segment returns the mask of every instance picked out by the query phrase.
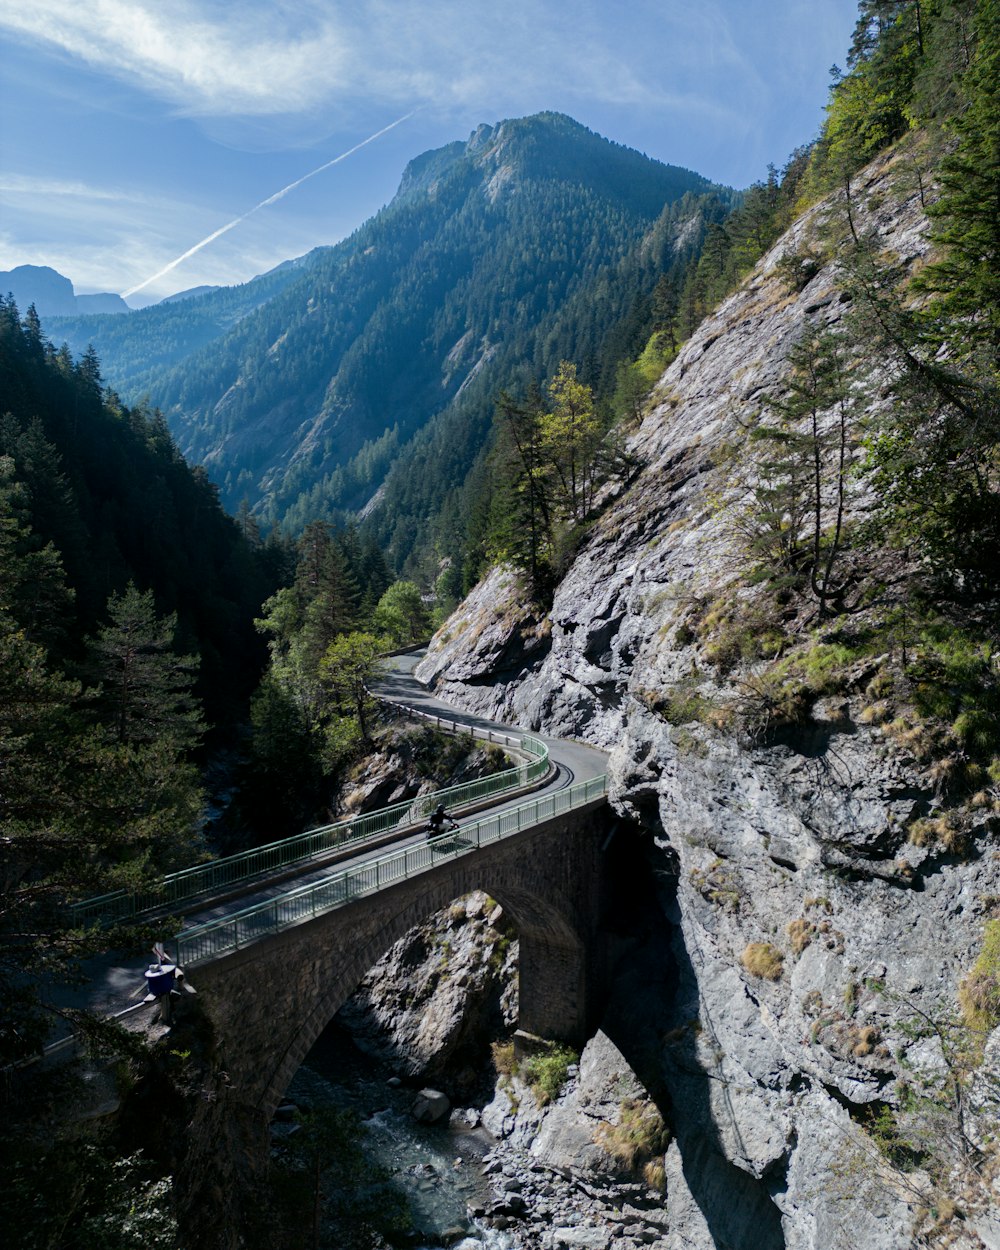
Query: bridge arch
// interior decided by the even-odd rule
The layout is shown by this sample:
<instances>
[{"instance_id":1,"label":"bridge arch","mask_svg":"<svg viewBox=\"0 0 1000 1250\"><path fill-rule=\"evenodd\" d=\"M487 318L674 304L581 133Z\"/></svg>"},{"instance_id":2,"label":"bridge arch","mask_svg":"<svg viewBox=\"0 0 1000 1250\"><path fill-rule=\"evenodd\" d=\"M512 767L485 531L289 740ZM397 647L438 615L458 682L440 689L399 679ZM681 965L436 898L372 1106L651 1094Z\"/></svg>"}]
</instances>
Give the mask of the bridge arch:
<instances>
[{"instance_id":1,"label":"bridge arch","mask_svg":"<svg viewBox=\"0 0 1000 1250\"><path fill-rule=\"evenodd\" d=\"M554 818L511 838L444 862L431 870L194 969L189 975L214 1026L220 1062L228 1074L233 1094L263 1129L312 1045L373 964L412 927L474 889L484 889L505 908L520 938L519 1027L526 1032L581 1044L592 1028L603 1001L605 974L597 935L602 911L603 880L601 848L607 833L608 807L602 802Z\"/></svg>"},{"instance_id":2,"label":"bridge arch","mask_svg":"<svg viewBox=\"0 0 1000 1250\"><path fill-rule=\"evenodd\" d=\"M387 918L381 928L366 936L366 940L339 961L308 1015L301 1021L280 1064L276 1066L271 1086L265 1093L264 1104L273 1111L284 1096L287 1086L316 1041L374 964L407 932L469 890L458 891L449 878L442 878L434 889L403 903L398 912ZM571 912L566 899L541 896L514 888L508 889L500 879L483 880L477 875L475 888L482 889L501 904L516 930L522 948L543 965L558 962L565 969L584 962L585 944L567 919ZM519 1022L531 1032L541 1032L547 1036L565 1036L567 1022L559 1012L554 1035L548 1021L533 1019L527 1020L522 1011Z\"/></svg>"}]
</instances>

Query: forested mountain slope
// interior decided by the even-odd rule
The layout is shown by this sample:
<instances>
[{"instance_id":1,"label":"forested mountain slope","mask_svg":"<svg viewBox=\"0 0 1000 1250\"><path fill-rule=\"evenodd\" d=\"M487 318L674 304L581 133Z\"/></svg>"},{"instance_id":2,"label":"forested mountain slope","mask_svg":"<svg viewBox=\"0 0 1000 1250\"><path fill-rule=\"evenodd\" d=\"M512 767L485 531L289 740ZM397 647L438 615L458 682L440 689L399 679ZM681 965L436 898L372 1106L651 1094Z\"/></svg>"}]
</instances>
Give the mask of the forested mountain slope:
<instances>
[{"instance_id":1,"label":"forested mountain slope","mask_svg":"<svg viewBox=\"0 0 1000 1250\"><path fill-rule=\"evenodd\" d=\"M205 473L184 463L160 415L125 406L102 387L98 358L90 351L79 361L48 343L32 308L21 318L13 301L0 298L0 866L5 890L0 923L0 1054L6 1062L32 1054L49 1033L53 1017L42 1006L53 983L76 975L76 962L116 939L76 927L66 904L75 898L151 879L203 852L206 799L198 765L209 748L233 743L264 659L252 617L275 584L280 553L262 548L251 531L225 514Z\"/></svg>"},{"instance_id":2,"label":"forested mountain slope","mask_svg":"<svg viewBox=\"0 0 1000 1250\"><path fill-rule=\"evenodd\" d=\"M243 318L274 297L294 279L300 266L307 266L314 254L288 262L237 287L213 288L177 296L126 315L48 316L41 314L43 329L56 345L65 342L75 357L83 354L90 346L96 352L108 383L131 402L140 402L147 394L156 395L161 379L170 369L200 349L224 336Z\"/></svg>"},{"instance_id":3,"label":"forested mountain slope","mask_svg":"<svg viewBox=\"0 0 1000 1250\"><path fill-rule=\"evenodd\" d=\"M14 303L0 299L0 462L5 464L3 511L25 529L9 553L11 559L34 558L48 545L60 565L69 594L45 607L42 636L58 660L73 662L81 657L83 637L104 621L107 599L132 581L143 591L153 590L159 613L178 613L179 647L201 654L201 689L214 712L248 696L262 659L252 620L274 583L263 554L223 510L204 470L190 468L180 455L161 416L141 407L129 408L103 390L99 361L92 351L75 363L66 349L55 350L42 334L38 319L30 311L22 320ZM0 575L12 583L12 568L3 567Z\"/></svg>"},{"instance_id":4,"label":"forested mountain slope","mask_svg":"<svg viewBox=\"0 0 1000 1250\"><path fill-rule=\"evenodd\" d=\"M426 429L419 468L400 468L378 532L400 547L393 555L400 564L411 548L400 536L440 507L441 492L463 481L488 432L496 390L519 372L539 380L563 358L575 360L593 376L621 346L613 337L670 263L675 249L699 247L710 184L694 173L663 165L597 136L562 115L543 115L478 128L467 143L454 143L410 162L393 202L341 244L309 255L284 288L218 337L223 300L233 300L242 288L102 323L94 340L110 382L132 398L144 389L164 412L187 457L205 464L230 508L246 496L261 516L296 531L318 516L334 517L368 505L413 438ZM247 298L264 283L288 279L286 270L249 285ZM430 433L430 419L445 411L449 416ZM72 326L76 348L87 326ZM678 222L693 218L696 227L683 232ZM711 210L721 216L728 193Z\"/></svg>"}]
</instances>

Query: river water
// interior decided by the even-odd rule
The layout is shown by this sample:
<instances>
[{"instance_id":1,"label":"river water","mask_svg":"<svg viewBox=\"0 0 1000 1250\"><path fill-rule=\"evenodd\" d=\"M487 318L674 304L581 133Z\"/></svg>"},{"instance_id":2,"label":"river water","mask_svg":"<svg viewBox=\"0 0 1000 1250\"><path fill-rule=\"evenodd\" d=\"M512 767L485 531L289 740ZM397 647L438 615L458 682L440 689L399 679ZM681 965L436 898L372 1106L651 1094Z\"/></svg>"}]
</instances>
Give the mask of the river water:
<instances>
[{"instance_id":1,"label":"river water","mask_svg":"<svg viewBox=\"0 0 1000 1250\"><path fill-rule=\"evenodd\" d=\"M333 1106L354 1109L366 1127L366 1152L392 1176L392 1184L405 1194L418 1237L412 1244L423 1250L443 1250L442 1236L446 1235L452 1250L509 1250L512 1238L499 1230L483 1229L468 1218L467 1205L489 1202L489 1189L482 1171L482 1159L494 1142L484 1130L461 1125L431 1126L416 1123L410 1112L417 1090L403 1086L394 1088L387 1083L393 1072L358 1050L347 1032L335 1023L327 1029L310 1052L288 1090L289 1099L301 1107Z\"/></svg>"}]
</instances>

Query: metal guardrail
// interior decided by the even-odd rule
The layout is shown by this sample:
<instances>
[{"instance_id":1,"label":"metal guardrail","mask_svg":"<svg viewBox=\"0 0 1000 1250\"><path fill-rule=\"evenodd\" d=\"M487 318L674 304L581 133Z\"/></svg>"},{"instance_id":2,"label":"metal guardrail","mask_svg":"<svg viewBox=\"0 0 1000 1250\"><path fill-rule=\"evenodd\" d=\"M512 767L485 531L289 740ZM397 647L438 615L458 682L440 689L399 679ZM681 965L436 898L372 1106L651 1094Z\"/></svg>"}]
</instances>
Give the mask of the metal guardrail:
<instances>
[{"instance_id":1,"label":"metal guardrail","mask_svg":"<svg viewBox=\"0 0 1000 1250\"><path fill-rule=\"evenodd\" d=\"M515 834L534 825L603 797L607 791L607 777L602 775L566 789L555 791L522 805L462 825L456 832L439 835L430 841L405 848L365 862L236 913L183 931L170 944L177 964L187 968L221 956L271 936L366 895L426 871L448 858L454 858Z\"/></svg>"},{"instance_id":2,"label":"metal guardrail","mask_svg":"<svg viewBox=\"0 0 1000 1250\"><path fill-rule=\"evenodd\" d=\"M259 847L189 867L165 876L159 886L144 892L117 891L78 902L71 907L73 924L82 925L128 920L150 911L174 908L217 894L240 884L311 859L336 848L355 843L425 820L440 802L450 807L472 804L529 786L546 774L549 768L548 749L539 739L480 730L457 721L398 704L393 705L444 730L524 752L532 759L520 766L408 800L368 814L323 826Z\"/></svg>"}]
</instances>

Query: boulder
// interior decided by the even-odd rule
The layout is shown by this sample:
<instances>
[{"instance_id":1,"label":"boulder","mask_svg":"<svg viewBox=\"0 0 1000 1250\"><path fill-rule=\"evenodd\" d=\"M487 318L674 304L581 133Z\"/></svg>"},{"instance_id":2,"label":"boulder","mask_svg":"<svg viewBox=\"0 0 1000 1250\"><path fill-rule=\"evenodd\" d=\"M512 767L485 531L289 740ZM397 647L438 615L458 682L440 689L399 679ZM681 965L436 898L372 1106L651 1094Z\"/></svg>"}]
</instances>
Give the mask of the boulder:
<instances>
[{"instance_id":1,"label":"boulder","mask_svg":"<svg viewBox=\"0 0 1000 1250\"><path fill-rule=\"evenodd\" d=\"M427 1088L420 1091L412 1107L412 1115L419 1122L427 1124L440 1123L448 1117L451 1105L449 1100L445 1094L439 1091Z\"/></svg>"}]
</instances>

